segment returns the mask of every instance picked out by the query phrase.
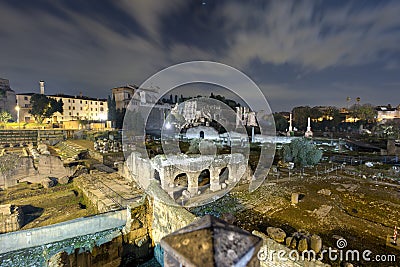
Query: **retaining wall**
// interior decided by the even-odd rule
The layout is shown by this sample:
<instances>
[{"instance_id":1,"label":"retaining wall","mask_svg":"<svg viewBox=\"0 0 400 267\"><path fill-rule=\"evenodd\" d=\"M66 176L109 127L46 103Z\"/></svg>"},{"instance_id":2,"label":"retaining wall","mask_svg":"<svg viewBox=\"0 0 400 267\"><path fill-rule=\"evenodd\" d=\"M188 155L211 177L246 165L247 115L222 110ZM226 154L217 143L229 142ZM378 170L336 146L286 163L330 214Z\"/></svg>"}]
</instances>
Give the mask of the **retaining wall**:
<instances>
[{"instance_id":1,"label":"retaining wall","mask_svg":"<svg viewBox=\"0 0 400 267\"><path fill-rule=\"evenodd\" d=\"M85 217L48 226L36 228L3 234L0 235L0 254L12 251L44 245L79 236L82 236L112 229L124 226L127 220L127 210L120 210L118 211L110 212L90 217Z\"/></svg>"}]
</instances>

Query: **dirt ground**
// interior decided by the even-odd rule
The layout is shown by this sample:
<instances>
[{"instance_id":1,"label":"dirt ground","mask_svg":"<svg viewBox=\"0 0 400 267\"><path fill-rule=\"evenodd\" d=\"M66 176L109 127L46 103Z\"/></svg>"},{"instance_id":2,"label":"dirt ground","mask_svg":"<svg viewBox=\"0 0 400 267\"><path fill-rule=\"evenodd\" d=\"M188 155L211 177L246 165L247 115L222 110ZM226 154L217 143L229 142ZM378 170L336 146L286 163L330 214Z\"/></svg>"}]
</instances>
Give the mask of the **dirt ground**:
<instances>
[{"instance_id":1,"label":"dirt ground","mask_svg":"<svg viewBox=\"0 0 400 267\"><path fill-rule=\"evenodd\" d=\"M361 251L369 249L375 254L396 254L400 261L400 250L393 249L386 246L386 239L388 235L393 235L394 225L400 226L400 186L384 184L351 177L331 175L326 177L312 178L308 177L287 179L266 181L260 188L250 194L246 185L235 188L231 194L244 208L234 213L237 219L236 224L241 227L250 231L255 230L265 232L268 226L280 227L290 234L299 230L304 230L312 234L317 234L321 236L325 246L335 248L337 239L341 237L347 239L347 249L357 249ZM299 203L295 205L291 204L291 193L299 193L303 196ZM364 263L359 266L399 266L392 263L387 265L380 263ZM331 195L316 193L322 189L326 192L330 191Z\"/></svg>"},{"instance_id":2,"label":"dirt ground","mask_svg":"<svg viewBox=\"0 0 400 267\"><path fill-rule=\"evenodd\" d=\"M86 204L83 198L77 190L75 190L72 184L60 185L50 188L44 188L39 184L32 183L32 184L24 182L0 192L0 204L11 204L21 206L24 214L24 225L21 229L26 229L53 224L81 217L96 214L97 212L94 208Z\"/></svg>"}]
</instances>

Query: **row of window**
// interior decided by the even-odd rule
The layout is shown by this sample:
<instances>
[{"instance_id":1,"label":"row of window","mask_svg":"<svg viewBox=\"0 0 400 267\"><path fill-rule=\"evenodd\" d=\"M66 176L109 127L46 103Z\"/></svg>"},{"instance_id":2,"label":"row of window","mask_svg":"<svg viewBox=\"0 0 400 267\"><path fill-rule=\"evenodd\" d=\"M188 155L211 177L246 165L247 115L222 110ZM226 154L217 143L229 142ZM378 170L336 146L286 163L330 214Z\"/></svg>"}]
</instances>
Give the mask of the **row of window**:
<instances>
[{"instance_id":1,"label":"row of window","mask_svg":"<svg viewBox=\"0 0 400 267\"><path fill-rule=\"evenodd\" d=\"M29 100L28 96L24 96L24 100L28 101ZM103 105L103 102L99 101L99 105ZM71 99L68 99L68 103L71 103ZM72 99L72 103L75 103L75 99ZM83 104L83 100L80 100L80 104ZM88 102L89 101L85 100L85 104L88 104ZM90 104L93 104L93 101L90 101ZM97 105L97 101L95 101L94 104Z\"/></svg>"},{"instance_id":2,"label":"row of window","mask_svg":"<svg viewBox=\"0 0 400 267\"><path fill-rule=\"evenodd\" d=\"M100 112L104 111L104 109L105 108L101 107L99 108ZM75 106L72 106L72 110L75 110ZM71 110L71 106L70 107L69 105L68 110ZM80 107L80 110L83 110L83 107ZM93 111L93 108L90 108L90 111ZM97 111L97 108L95 108L95 111Z\"/></svg>"},{"instance_id":3,"label":"row of window","mask_svg":"<svg viewBox=\"0 0 400 267\"><path fill-rule=\"evenodd\" d=\"M103 105L103 102L99 101L99 105ZM83 103L83 100L80 100L80 104L84 104ZM68 99L68 103L71 103L71 99ZM75 99L72 99L72 103L75 103ZM87 103L88 105L88 101L86 100L84 101L86 105ZM90 101L90 104L93 104L93 101ZM94 104L97 105L97 101L95 101Z\"/></svg>"},{"instance_id":4,"label":"row of window","mask_svg":"<svg viewBox=\"0 0 400 267\"><path fill-rule=\"evenodd\" d=\"M94 114L90 114L93 116L98 116L98 114L96 113ZM69 116L72 116L72 112L69 112ZM79 116L79 112L78 114L77 112L75 116ZM87 115L89 114L85 114L85 116ZM63 117L62 118L63 120Z\"/></svg>"}]
</instances>

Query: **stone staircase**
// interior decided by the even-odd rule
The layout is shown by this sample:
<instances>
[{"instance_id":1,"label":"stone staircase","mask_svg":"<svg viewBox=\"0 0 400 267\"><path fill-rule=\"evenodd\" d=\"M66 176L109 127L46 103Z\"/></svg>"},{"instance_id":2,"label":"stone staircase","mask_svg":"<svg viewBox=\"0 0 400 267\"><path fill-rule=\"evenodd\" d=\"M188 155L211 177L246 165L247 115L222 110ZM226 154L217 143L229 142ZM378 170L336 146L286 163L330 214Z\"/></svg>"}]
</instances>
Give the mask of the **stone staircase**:
<instances>
[{"instance_id":1,"label":"stone staircase","mask_svg":"<svg viewBox=\"0 0 400 267\"><path fill-rule=\"evenodd\" d=\"M79 155L88 151L89 150L79 145L69 141L63 141L58 143L54 146L54 147L56 151L63 161L71 161L79 159Z\"/></svg>"}]
</instances>

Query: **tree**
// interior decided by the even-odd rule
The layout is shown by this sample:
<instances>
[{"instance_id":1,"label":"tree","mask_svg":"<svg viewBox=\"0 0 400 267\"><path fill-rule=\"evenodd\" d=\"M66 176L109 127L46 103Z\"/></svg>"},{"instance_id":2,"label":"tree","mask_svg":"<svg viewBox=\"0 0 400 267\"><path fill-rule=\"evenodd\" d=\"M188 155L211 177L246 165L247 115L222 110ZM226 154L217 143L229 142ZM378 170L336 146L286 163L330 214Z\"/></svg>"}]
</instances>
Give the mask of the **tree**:
<instances>
[{"instance_id":1,"label":"tree","mask_svg":"<svg viewBox=\"0 0 400 267\"><path fill-rule=\"evenodd\" d=\"M301 107L297 107L293 108L292 112L293 114L293 119L294 123L297 128L302 130L306 130L308 117L312 116L311 115L311 108L308 106L299 106Z\"/></svg>"},{"instance_id":2,"label":"tree","mask_svg":"<svg viewBox=\"0 0 400 267\"><path fill-rule=\"evenodd\" d=\"M1 112L0 113L0 122L4 123L8 122L11 118L12 120L12 115L7 111L3 111Z\"/></svg>"},{"instance_id":3,"label":"tree","mask_svg":"<svg viewBox=\"0 0 400 267\"><path fill-rule=\"evenodd\" d=\"M351 115L353 118L357 118L362 121L367 122L372 122L375 120L377 113L377 112L373 105L366 103L368 104L358 105L360 104L355 104L352 106L351 106L349 111Z\"/></svg>"},{"instance_id":4,"label":"tree","mask_svg":"<svg viewBox=\"0 0 400 267\"><path fill-rule=\"evenodd\" d=\"M313 144L308 140L304 138L294 139L291 143L285 144L282 148L282 156L284 161L289 162L294 162L296 166L302 168L306 166L312 166L318 163L321 159L322 155L322 151Z\"/></svg>"},{"instance_id":5,"label":"tree","mask_svg":"<svg viewBox=\"0 0 400 267\"><path fill-rule=\"evenodd\" d=\"M186 154L198 154L200 153L199 146L199 145L202 140L197 138L195 138L190 140L190 144L188 150Z\"/></svg>"},{"instance_id":6,"label":"tree","mask_svg":"<svg viewBox=\"0 0 400 267\"><path fill-rule=\"evenodd\" d=\"M59 112L62 113L63 111L63 103L61 99L58 101L54 99L41 94L34 94L31 98L30 103L32 107L30 111L29 111L39 123L42 123L45 118L50 118L55 112Z\"/></svg>"},{"instance_id":7,"label":"tree","mask_svg":"<svg viewBox=\"0 0 400 267\"><path fill-rule=\"evenodd\" d=\"M273 115L274 117L276 129L277 131L281 131L282 132L287 131L289 124L288 120L281 114L279 113L274 113Z\"/></svg>"},{"instance_id":8,"label":"tree","mask_svg":"<svg viewBox=\"0 0 400 267\"><path fill-rule=\"evenodd\" d=\"M114 97L108 96L107 102L108 104L108 117L110 121L116 121L117 114L116 109L116 103Z\"/></svg>"}]
</instances>

